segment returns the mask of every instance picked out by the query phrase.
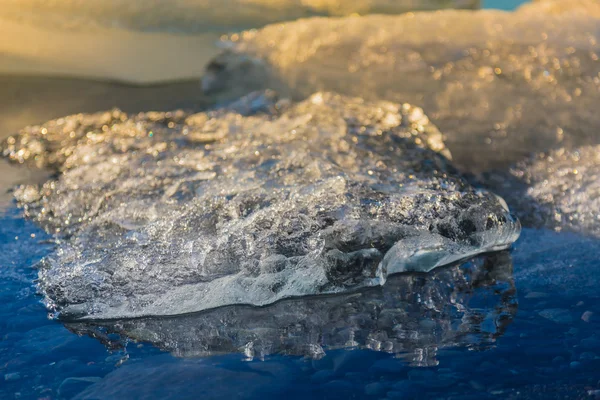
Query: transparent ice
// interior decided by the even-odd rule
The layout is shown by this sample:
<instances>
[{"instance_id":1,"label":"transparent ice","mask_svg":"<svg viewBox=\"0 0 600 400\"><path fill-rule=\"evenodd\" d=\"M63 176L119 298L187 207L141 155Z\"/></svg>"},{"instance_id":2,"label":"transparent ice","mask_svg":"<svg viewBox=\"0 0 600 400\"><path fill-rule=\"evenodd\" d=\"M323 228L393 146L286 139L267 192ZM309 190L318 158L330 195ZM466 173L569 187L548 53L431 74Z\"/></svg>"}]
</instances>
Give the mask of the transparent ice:
<instances>
[{"instance_id":1,"label":"transparent ice","mask_svg":"<svg viewBox=\"0 0 600 400\"><path fill-rule=\"evenodd\" d=\"M65 318L109 318L180 314L234 304L265 305L287 297L342 292L384 284L389 274L411 271L427 271L480 253L507 248L519 236L520 226L499 196L472 188L450 165L441 134L418 107L318 93L295 105L268 93L251 95L224 109L191 115L182 112L146 113L130 116L118 111L68 117L24 129L4 143L4 154L14 161L54 167L59 175L41 187L23 186L14 193L27 215L57 237L57 250L40 265L39 285L48 306Z\"/></svg>"}]
</instances>

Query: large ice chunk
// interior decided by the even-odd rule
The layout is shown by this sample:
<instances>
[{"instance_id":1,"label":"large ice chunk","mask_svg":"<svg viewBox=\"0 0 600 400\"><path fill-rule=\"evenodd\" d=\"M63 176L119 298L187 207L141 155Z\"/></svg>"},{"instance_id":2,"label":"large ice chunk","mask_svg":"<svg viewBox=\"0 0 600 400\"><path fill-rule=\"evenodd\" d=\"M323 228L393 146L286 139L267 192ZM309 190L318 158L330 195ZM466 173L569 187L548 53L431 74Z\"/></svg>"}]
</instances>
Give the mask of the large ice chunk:
<instances>
[{"instance_id":1,"label":"large ice chunk","mask_svg":"<svg viewBox=\"0 0 600 400\"><path fill-rule=\"evenodd\" d=\"M419 108L385 102L371 103L321 92L296 105L273 100L271 94L250 96L227 109L193 115L182 113L146 113L131 117L119 112L68 117L26 129L6 141L4 154L16 160L56 166L62 173L41 188L21 187L16 193L27 214L61 239L55 253L46 259L40 271L40 286L50 305L67 317L107 318L179 314L233 304L264 305L286 297L341 292L384 283L388 274L407 271L426 271L479 253L506 248L518 237L520 227L497 196L472 188L449 165L441 135Z\"/></svg>"},{"instance_id":2,"label":"large ice chunk","mask_svg":"<svg viewBox=\"0 0 600 400\"><path fill-rule=\"evenodd\" d=\"M329 90L370 99L400 100L421 106L443 133L457 165L475 171L508 166L531 153L558 147L571 148L596 142L600 121L600 114L595 111L600 101L600 10L597 1L570 0L537 2L510 13L490 10L417 13L398 16L373 16L340 18L312 18L282 25L270 25L256 32L250 32L230 38L231 49L214 59L202 81L205 91L226 97L235 97L248 91L269 87L301 98L317 90Z\"/></svg>"}]
</instances>

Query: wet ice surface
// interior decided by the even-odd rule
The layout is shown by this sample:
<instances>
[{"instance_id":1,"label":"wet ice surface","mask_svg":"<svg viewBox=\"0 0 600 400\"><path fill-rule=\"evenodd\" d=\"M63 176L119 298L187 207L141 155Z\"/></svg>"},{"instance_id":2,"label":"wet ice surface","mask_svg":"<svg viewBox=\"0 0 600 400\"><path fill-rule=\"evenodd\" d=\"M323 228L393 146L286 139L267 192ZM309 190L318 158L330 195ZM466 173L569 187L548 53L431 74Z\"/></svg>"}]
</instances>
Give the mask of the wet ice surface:
<instances>
[{"instance_id":1,"label":"wet ice surface","mask_svg":"<svg viewBox=\"0 0 600 400\"><path fill-rule=\"evenodd\" d=\"M295 106L258 92L226 109L192 115L181 112L141 114L130 118L119 112L68 117L24 130L7 140L4 154L14 160L59 168L60 176L41 187L23 186L14 192L26 214L61 239L57 250L43 261L38 277L48 305L64 318L112 318L151 315L174 315L234 304L264 305L286 297L340 292L384 284L389 274L411 271L424 272L483 252L504 249L517 239L520 227L496 195L471 188L449 165L441 135L420 109L407 104L375 103L320 92Z\"/></svg>"},{"instance_id":2,"label":"wet ice surface","mask_svg":"<svg viewBox=\"0 0 600 400\"><path fill-rule=\"evenodd\" d=\"M248 91L268 87L301 98L317 90L329 90L366 98L408 102L422 107L447 138L446 142L458 166L474 172L506 167L532 153L562 147L569 149L598 142L599 116L595 109L600 100L600 22L600 10L597 2L585 0L536 2L510 13L488 10L477 12L445 11L437 13L418 13L399 16L368 16L364 18L321 19L315 18L268 26L260 30L231 37L231 49L215 59L208 67L202 85L207 93L219 95L224 99L233 98Z\"/></svg>"}]
</instances>

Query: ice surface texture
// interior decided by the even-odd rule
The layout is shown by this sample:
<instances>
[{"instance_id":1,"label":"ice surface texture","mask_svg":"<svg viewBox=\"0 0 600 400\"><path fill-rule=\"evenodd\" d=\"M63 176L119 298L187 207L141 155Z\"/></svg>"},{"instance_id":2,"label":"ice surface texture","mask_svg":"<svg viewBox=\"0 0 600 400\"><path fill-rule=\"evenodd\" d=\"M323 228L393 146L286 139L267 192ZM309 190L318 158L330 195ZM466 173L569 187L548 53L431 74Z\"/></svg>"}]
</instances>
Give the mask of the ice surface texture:
<instances>
[{"instance_id":1,"label":"ice surface texture","mask_svg":"<svg viewBox=\"0 0 600 400\"><path fill-rule=\"evenodd\" d=\"M563 229L600 237L600 146L587 146L570 151L563 148L545 153L541 153L519 163L507 172L492 174L488 178L488 185L492 187L506 199L522 221L529 226L554 228L558 230Z\"/></svg>"},{"instance_id":2,"label":"ice surface texture","mask_svg":"<svg viewBox=\"0 0 600 400\"><path fill-rule=\"evenodd\" d=\"M383 284L389 274L407 271L427 271L483 252L507 248L518 236L520 228L498 196L472 188L449 165L441 135L419 108L385 102L368 103L361 100L321 92L294 106L267 95L254 94L225 109L192 115L182 113L150 113L128 116L119 112L71 116L26 129L6 141L4 154L16 161L51 165L61 170L57 180L46 183L42 188L22 187L15 194L28 215L61 239L57 251L46 259L40 271L40 286L49 304L67 318L107 318L179 314L233 304L264 305L286 297L339 292Z\"/></svg>"},{"instance_id":3,"label":"ice surface texture","mask_svg":"<svg viewBox=\"0 0 600 400\"><path fill-rule=\"evenodd\" d=\"M227 98L267 87L302 98L317 90L330 90L363 98L403 101L422 107L442 132L458 166L477 172L509 165L533 153L559 147L569 148L598 143L600 115L596 110L600 100L600 8L596 0L538 1L511 13L496 11L445 11L433 13L417 13L398 16L373 16L340 18L314 18L270 26L230 38L231 49L212 61L202 82L205 91Z\"/></svg>"},{"instance_id":4,"label":"ice surface texture","mask_svg":"<svg viewBox=\"0 0 600 400\"><path fill-rule=\"evenodd\" d=\"M322 358L329 350L340 348L365 348L395 354L418 366L437 365L436 355L439 348L465 346L477 349L492 345L511 322L517 310L516 292L512 277L512 262L507 251L479 257L464 264L436 270L430 274L404 274L391 277L383 287L369 289L349 294L290 299L265 307L230 306L196 314L167 318L149 318L68 324L67 328L110 342L106 333L118 333L128 338L152 343L180 357L196 357L226 353L243 353L249 358L260 359L271 354L301 355L316 359Z\"/></svg>"}]
</instances>

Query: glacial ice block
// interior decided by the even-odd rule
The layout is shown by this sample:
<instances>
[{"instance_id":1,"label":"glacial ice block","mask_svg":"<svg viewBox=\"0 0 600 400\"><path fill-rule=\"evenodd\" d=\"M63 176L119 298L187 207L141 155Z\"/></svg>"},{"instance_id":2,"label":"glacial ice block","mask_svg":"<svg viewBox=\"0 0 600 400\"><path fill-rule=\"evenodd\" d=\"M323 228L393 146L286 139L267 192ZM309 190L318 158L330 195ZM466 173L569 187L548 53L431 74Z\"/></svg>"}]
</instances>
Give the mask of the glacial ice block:
<instances>
[{"instance_id":1,"label":"glacial ice block","mask_svg":"<svg viewBox=\"0 0 600 400\"><path fill-rule=\"evenodd\" d=\"M222 98L234 98L251 90L270 88L302 99L316 90L327 90L368 99L402 100L421 107L444 134L457 166L476 172L508 166L532 153L559 147L572 148L595 143L600 123L600 114L596 112L600 97L600 5L594 0L536 1L513 12L487 10L475 11L446 10L434 13L414 13L397 16L372 15L361 17L305 19L283 25L275 25L229 38L230 49L213 60L202 80L204 91Z\"/></svg>"},{"instance_id":2,"label":"glacial ice block","mask_svg":"<svg viewBox=\"0 0 600 400\"><path fill-rule=\"evenodd\" d=\"M42 263L38 282L48 304L65 318L109 318L180 314L234 304L265 305L287 297L342 292L384 284L388 274L406 271L425 271L484 252L507 248L519 236L520 226L497 195L474 189L452 168L440 133L419 108L386 102L370 102L321 92L294 106L269 94L253 94L225 109L191 115L180 112L127 115L118 111L91 115L77 115L26 128L6 141L3 154L16 161L56 167L60 174L39 188L28 186L19 188L15 193L26 214L59 238L57 250Z\"/></svg>"}]
</instances>

